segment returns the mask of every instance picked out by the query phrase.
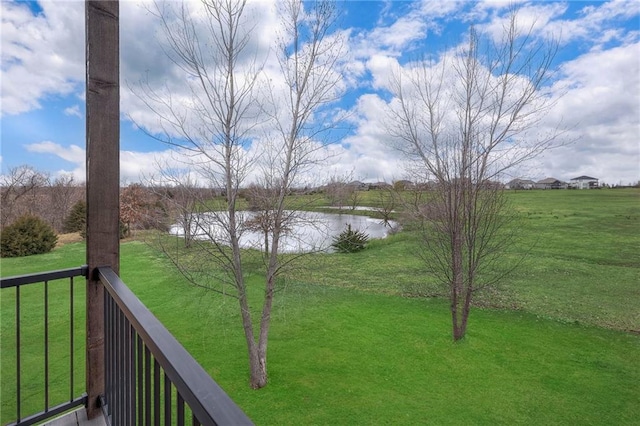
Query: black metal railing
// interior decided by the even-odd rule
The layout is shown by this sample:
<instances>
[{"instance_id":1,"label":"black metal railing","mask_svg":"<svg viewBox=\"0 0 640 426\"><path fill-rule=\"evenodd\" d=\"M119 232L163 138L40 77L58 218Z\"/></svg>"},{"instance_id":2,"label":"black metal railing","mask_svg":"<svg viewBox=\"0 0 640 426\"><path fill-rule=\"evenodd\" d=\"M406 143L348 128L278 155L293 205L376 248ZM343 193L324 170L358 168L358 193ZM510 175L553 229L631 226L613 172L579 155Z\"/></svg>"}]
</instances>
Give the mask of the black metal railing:
<instances>
[{"instance_id":1,"label":"black metal railing","mask_svg":"<svg viewBox=\"0 0 640 426\"><path fill-rule=\"evenodd\" d=\"M101 267L96 269L105 292L105 394L100 398L105 419L111 425L183 425L187 422L194 425L251 425L251 421L182 346L126 286L110 267ZM10 392L3 377L2 424L11 421L10 425L31 425L54 417L79 406L88 406L87 394L78 392L84 384L85 313L84 302L85 280L81 280L82 285L75 285L74 277L87 276L87 266L76 268L0 279L2 291L3 319L2 351L3 375L8 371L7 360L13 360L8 351L15 353L15 400L7 403ZM68 355L68 372L60 373L61 359ZM51 386L51 359L55 360L55 385ZM61 387L68 385L68 396L60 403ZM68 297L62 295L62 288L68 278ZM15 328L15 339L3 331ZM7 412L13 409L15 404L15 420ZM74 383L78 376L82 376L82 385ZM34 393L43 403L34 404ZM63 303L68 303L68 312L60 307ZM34 390L35 384L41 379L42 386ZM22 411L37 412L24 417ZM40 341L35 351L33 344L34 339ZM15 342L15 350L9 346L6 342ZM52 334L57 342L51 349ZM24 373L30 373L28 380L23 380ZM23 399L30 399L25 410ZM67 347L61 351L61 339ZM10 317L15 319L15 327L11 324ZM42 314L35 312L42 305ZM56 396L50 396L52 387ZM49 295L55 286L54 296Z\"/></svg>"},{"instance_id":2,"label":"black metal railing","mask_svg":"<svg viewBox=\"0 0 640 426\"><path fill-rule=\"evenodd\" d=\"M105 289L105 381L106 393L103 399L103 411L112 425L184 425L185 421L194 425L248 425L253 423L183 347L128 288L110 267L100 267L98 272Z\"/></svg>"},{"instance_id":3,"label":"black metal railing","mask_svg":"<svg viewBox=\"0 0 640 426\"><path fill-rule=\"evenodd\" d=\"M75 293L83 290L85 281L81 279L81 290L76 289L74 277L87 276L87 267L83 267L5 278L0 279L3 302L3 333L11 334L15 329L15 341L11 336L3 335L3 374L15 374L15 400L10 398L11 389L3 388L3 410L13 411L11 405L15 405L15 418L10 425L31 425L53 417L79 406L86 405L87 394L77 392L78 387L75 381L77 368L84 368L84 362L74 362L78 356L78 352L83 352L83 337L79 335L85 320L82 308L77 306ZM23 418L23 396L30 404L26 407L31 413ZM68 380L68 397L60 397L66 392L61 389L61 385ZM66 301L68 305L68 314L60 312ZM50 302L50 292L55 294L53 307ZM27 384L23 383L24 374L30 375ZM64 364L68 364L68 372L60 371ZM68 363L60 362L65 356L69 356ZM65 286L68 280L68 298L63 294L67 292ZM13 321L16 327L5 327ZM69 346L60 353L61 346ZM52 388L52 375L54 375L55 382ZM11 298L15 298L15 303L11 306ZM11 359L11 352L15 353L15 359ZM16 343L13 349L11 340ZM15 362L15 370L12 365L6 366ZM52 354L52 345L56 346ZM34 355L33 351L42 352ZM68 340L64 337L68 332ZM75 344L81 340L80 346ZM24 353L27 345L28 352ZM13 288L15 293L11 294Z\"/></svg>"}]
</instances>

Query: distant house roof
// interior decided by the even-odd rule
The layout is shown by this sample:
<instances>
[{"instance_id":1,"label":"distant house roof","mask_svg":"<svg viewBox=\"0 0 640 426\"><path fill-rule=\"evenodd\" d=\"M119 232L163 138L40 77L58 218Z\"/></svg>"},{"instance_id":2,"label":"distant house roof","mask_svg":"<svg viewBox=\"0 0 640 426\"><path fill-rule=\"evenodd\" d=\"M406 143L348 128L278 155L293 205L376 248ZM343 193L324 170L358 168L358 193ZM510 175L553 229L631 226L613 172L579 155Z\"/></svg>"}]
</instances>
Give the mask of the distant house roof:
<instances>
[{"instance_id":1,"label":"distant house roof","mask_svg":"<svg viewBox=\"0 0 640 426\"><path fill-rule=\"evenodd\" d=\"M573 181L576 180L598 180L597 178L586 176L582 176L570 179Z\"/></svg>"},{"instance_id":2,"label":"distant house roof","mask_svg":"<svg viewBox=\"0 0 640 426\"><path fill-rule=\"evenodd\" d=\"M552 184L558 182L562 183L562 182L555 178L551 177L540 180L540 181L536 182L539 184Z\"/></svg>"},{"instance_id":3,"label":"distant house roof","mask_svg":"<svg viewBox=\"0 0 640 426\"><path fill-rule=\"evenodd\" d=\"M521 184L531 184L531 185L535 183L534 181L526 179L521 179L518 178L514 179L509 182L508 181L508 185Z\"/></svg>"}]
</instances>

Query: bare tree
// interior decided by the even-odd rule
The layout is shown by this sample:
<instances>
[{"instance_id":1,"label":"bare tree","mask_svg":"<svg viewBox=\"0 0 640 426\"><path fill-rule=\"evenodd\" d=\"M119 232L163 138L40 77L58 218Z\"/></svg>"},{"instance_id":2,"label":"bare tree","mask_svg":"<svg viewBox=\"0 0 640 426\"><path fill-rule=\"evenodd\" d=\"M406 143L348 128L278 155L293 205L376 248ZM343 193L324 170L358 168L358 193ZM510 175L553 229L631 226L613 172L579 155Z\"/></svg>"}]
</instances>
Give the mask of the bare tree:
<instances>
[{"instance_id":1,"label":"bare tree","mask_svg":"<svg viewBox=\"0 0 640 426\"><path fill-rule=\"evenodd\" d=\"M255 122L252 111L255 106L255 86L259 71L253 62L244 62L249 55L250 31L247 31L246 2L230 0L216 1L202 0L199 14L193 13L185 3L178 6L169 3L156 4L155 12L160 19L169 48L165 52L185 75L191 96L187 101L174 101L171 93L159 93L146 86L143 99L159 118L165 131L162 141L171 145L191 159L190 168L214 187L222 188L225 198L214 206L214 210L197 220L197 232L207 237L209 241L200 241L192 246L199 254L188 257L181 256L177 250L174 256L167 250L174 264L192 284L227 294L225 284L230 284L235 291L229 294L238 299L249 356L252 388L264 387L267 379L262 377L247 291L240 243L242 221L237 212L239 189L247 174L250 162L244 149L251 128L250 119Z\"/></svg>"},{"instance_id":2,"label":"bare tree","mask_svg":"<svg viewBox=\"0 0 640 426\"><path fill-rule=\"evenodd\" d=\"M33 167L26 165L11 168L7 174L0 177L0 202L1 206L0 213L0 229L9 224L19 216L26 214L40 214L38 206L43 204L37 202L38 197L42 195L39 190L47 186L49 180L47 175L34 169Z\"/></svg>"},{"instance_id":3,"label":"bare tree","mask_svg":"<svg viewBox=\"0 0 640 426\"><path fill-rule=\"evenodd\" d=\"M342 38L331 36L330 31L336 19L335 3L325 0L308 3L309 10L305 10L301 0L286 0L279 3L279 14L281 18L283 31L277 47L278 58L286 90L271 90L272 109L265 111L275 125L275 133L268 135L262 165L261 192L262 228L265 234L265 241L266 257L265 296L260 320L258 346L260 387L265 385L267 377L266 364L268 337L271 320L271 314L277 279L286 263L280 256L281 238L299 219L293 210L286 210L285 198L292 190L300 177L322 159L317 154L322 151L321 134L332 127L332 123L319 120L316 116L338 98L341 75L336 71L342 48ZM276 93L284 93L280 98Z\"/></svg>"},{"instance_id":4,"label":"bare tree","mask_svg":"<svg viewBox=\"0 0 640 426\"><path fill-rule=\"evenodd\" d=\"M163 173L164 180L170 183L171 186L158 191L162 193L162 197L165 201L169 210L169 217L182 229L185 248L190 248L197 230L197 211L200 201L207 198L189 172L178 176L174 175L167 181L168 176L165 169Z\"/></svg>"},{"instance_id":5,"label":"bare tree","mask_svg":"<svg viewBox=\"0 0 640 426\"><path fill-rule=\"evenodd\" d=\"M348 198L350 210L355 211L359 204L361 200L361 195L360 189L357 182L353 182L348 184Z\"/></svg>"},{"instance_id":6,"label":"bare tree","mask_svg":"<svg viewBox=\"0 0 640 426\"><path fill-rule=\"evenodd\" d=\"M357 187L349 183L353 177L352 173L343 175L334 175L330 177L329 181L325 186L325 194L330 205L342 209L345 207L350 207L353 211L359 202L359 195Z\"/></svg>"},{"instance_id":7,"label":"bare tree","mask_svg":"<svg viewBox=\"0 0 640 426\"><path fill-rule=\"evenodd\" d=\"M393 214L395 213L396 201L397 196L391 185L376 189L377 196L378 212L381 216L384 225L391 228L391 222Z\"/></svg>"},{"instance_id":8,"label":"bare tree","mask_svg":"<svg viewBox=\"0 0 640 426\"><path fill-rule=\"evenodd\" d=\"M412 162L413 169L421 178L432 177L435 181L427 203L416 204L415 215L423 225L426 263L430 271L448 289L454 341L464 338L474 293L485 286L498 282L505 275L500 258L511 239L508 208L499 179L501 173L522 163L561 143L558 127L546 131L540 122L553 104L546 88L558 43L536 40L531 27L521 30L516 9L512 9L500 40L483 43L478 33L471 27L466 45L442 56L438 62L423 60L415 62L404 72L396 74L393 90L396 98L391 111L390 130Z\"/></svg>"},{"instance_id":9,"label":"bare tree","mask_svg":"<svg viewBox=\"0 0 640 426\"><path fill-rule=\"evenodd\" d=\"M247 187L244 192L248 205L249 210L256 213L245 222L248 230L262 233L264 238L263 249L265 253L270 253L270 237L276 224L275 211L273 210L274 198L278 196L275 188L267 188L254 182Z\"/></svg>"},{"instance_id":10,"label":"bare tree","mask_svg":"<svg viewBox=\"0 0 640 426\"><path fill-rule=\"evenodd\" d=\"M332 176L327 184L325 185L324 190L327 199L330 205L337 207L341 209L346 204L347 200L347 193L346 184L347 183L335 176Z\"/></svg>"},{"instance_id":11,"label":"bare tree","mask_svg":"<svg viewBox=\"0 0 640 426\"><path fill-rule=\"evenodd\" d=\"M285 209L285 197L301 172L316 160L316 154L321 147L313 139L327 127L313 115L320 107L333 100L339 77L332 69L337 60L336 47L323 43L333 19L333 4L329 1L316 3L312 11L305 13L301 2L292 0L281 4L284 31L279 58L285 84L268 91L275 107L270 109L257 101L261 66L257 64L246 12L246 1L226 0L202 0L203 21L198 21L185 4L175 9L168 4L156 5L155 12L161 20L168 43L167 55L186 74L191 98L181 103L169 93L157 93L148 85L143 87L142 99L159 117L165 131L160 140L173 146L188 160L182 164L215 188L220 188L224 198L197 199L195 227L200 238L193 239L190 250L166 250L174 264L191 283L238 299L249 359L251 388L261 388L267 384L267 346L276 279L282 267L279 255L280 240L292 216ZM251 229L239 207L240 190L251 169L262 171L261 187L270 195L260 208L268 212L268 226L264 228L269 245L261 257L265 265L265 290L260 312L254 312L249 302L245 266L252 261L252 251L242 250L241 235ZM249 142L256 144L255 126L269 120L276 130L267 136L259 160L248 153ZM285 87L285 95L279 97Z\"/></svg>"},{"instance_id":12,"label":"bare tree","mask_svg":"<svg viewBox=\"0 0 640 426\"><path fill-rule=\"evenodd\" d=\"M48 190L49 192L49 221L57 232L62 232L64 225L64 221L71 209L72 205L84 196L82 189L75 181L72 174L62 174L51 183Z\"/></svg>"}]
</instances>

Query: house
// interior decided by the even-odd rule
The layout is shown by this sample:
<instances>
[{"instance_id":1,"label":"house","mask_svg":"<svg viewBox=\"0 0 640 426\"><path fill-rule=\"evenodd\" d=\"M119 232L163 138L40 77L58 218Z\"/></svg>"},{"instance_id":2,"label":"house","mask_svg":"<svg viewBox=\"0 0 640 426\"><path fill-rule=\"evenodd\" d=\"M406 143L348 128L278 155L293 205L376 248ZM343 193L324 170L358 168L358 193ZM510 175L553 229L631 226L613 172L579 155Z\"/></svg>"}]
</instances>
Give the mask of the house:
<instances>
[{"instance_id":1,"label":"house","mask_svg":"<svg viewBox=\"0 0 640 426\"><path fill-rule=\"evenodd\" d=\"M378 181L380 182L371 183L368 187L372 190L382 189L387 190L392 188L392 185L388 183L383 181Z\"/></svg>"},{"instance_id":2,"label":"house","mask_svg":"<svg viewBox=\"0 0 640 426\"><path fill-rule=\"evenodd\" d=\"M538 189L567 189L567 183L552 177L549 177L536 182L535 187Z\"/></svg>"},{"instance_id":3,"label":"house","mask_svg":"<svg viewBox=\"0 0 640 426\"><path fill-rule=\"evenodd\" d=\"M512 189L516 190L521 189L533 189L535 186L535 182L531 180L526 179L522 179L516 178L507 183L505 187L507 189Z\"/></svg>"},{"instance_id":4,"label":"house","mask_svg":"<svg viewBox=\"0 0 640 426\"><path fill-rule=\"evenodd\" d=\"M346 184L347 187L356 190L361 191L365 191L369 190L369 184L358 181L356 180Z\"/></svg>"},{"instance_id":5,"label":"house","mask_svg":"<svg viewBox=\"0 0 640 426\"><path fill-rule=\"evenodd\" d=\"M572 188L581 189L591 189L599 187L598 179L585 175L570 179L570 184Z\"/></svg>"},{"instance_id":6,"label":"house","mask_svg":"<svg viewBox=\"0 0 640 426\"><path fill-rule=\"evenodd\" d=\"M393 182L393 186L395 190L400 191L414 189L415 187L414 183L412 181L408 180L398 180Z\"/></svg>"}]
</instances>

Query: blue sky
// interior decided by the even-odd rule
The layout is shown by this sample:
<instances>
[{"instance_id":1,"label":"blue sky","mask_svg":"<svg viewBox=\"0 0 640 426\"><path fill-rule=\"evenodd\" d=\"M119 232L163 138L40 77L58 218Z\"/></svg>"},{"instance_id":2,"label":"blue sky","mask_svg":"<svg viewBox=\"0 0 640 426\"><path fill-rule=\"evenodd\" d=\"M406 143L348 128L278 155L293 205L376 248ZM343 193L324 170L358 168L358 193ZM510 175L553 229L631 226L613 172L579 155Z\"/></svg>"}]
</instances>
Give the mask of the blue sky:
<instances>
[{"instance_id":1,"label":"blue sky","mask_svg":"<svg viewBox=\"0 0 640 426\"><path fill-rule=\"evenodd\" d=\"M640 180L640 1L518 1L524 20L535 21L534 34L541 39L554 35L562 40L555 67L557 103L549 116L559 118L571 131L572 143L536 159L525 168L512 171L512 176L539 179L551 176L564 180L587 174L608 183L628 183ZM365 181L401 179L405 177L403 157L390 143L379 118L392 97L387 83L393 70L405 66L409 60L424 52L436 54L461 43L471 22L489 39L507 12L506 2L496 0L472 2L456 1L347 1L338 3L343 11L337 29L346 39L342 99L334 106L350 113L350 126L329 149L336 156L315 175L339 174ZM1 134L1 172L25 163L53 175L72 173L81 181L84 175L84 4L77 1L19 2L2 1ZM155 173L155 161L170 158L169 148L148 137L127 118L136 116L136 122L151 132L158 131L157 121L130 89L148 73L157 84L180 84L161 50L157 21L142 7L144 1L121 1L121 173L123 181L132 182ZM255 16L260 16L258 27L268 39L274 21L273 0L259 0L252 5Z\"/></svg>"}]
</instances>

